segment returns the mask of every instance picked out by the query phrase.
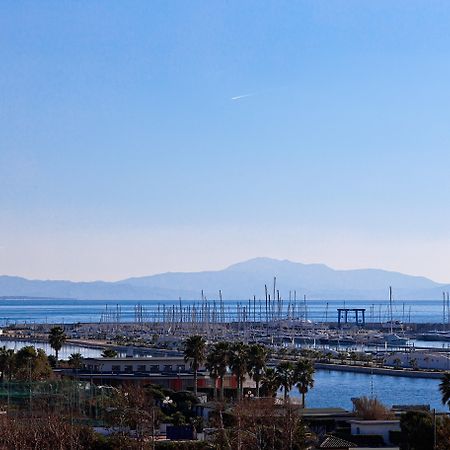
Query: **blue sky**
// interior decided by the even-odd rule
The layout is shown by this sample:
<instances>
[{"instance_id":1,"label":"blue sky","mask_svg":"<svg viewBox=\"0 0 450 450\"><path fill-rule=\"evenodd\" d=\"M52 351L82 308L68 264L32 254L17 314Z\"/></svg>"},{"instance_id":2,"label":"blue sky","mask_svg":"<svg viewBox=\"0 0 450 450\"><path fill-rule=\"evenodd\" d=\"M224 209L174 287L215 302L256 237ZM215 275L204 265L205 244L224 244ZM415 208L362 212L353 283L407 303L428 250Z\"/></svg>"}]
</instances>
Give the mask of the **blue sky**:
<instances>
[{"instance_id":1,"label":"blue sky","mask_svg":"<svg viewBox=\"0 0 450 450\"><path fill-rule=\"evenodd\" d=\"M259 1L83 1L58 1L1 2L0 10L0 273L42 278L113 279L162 271L215 269L253 256L268 256L306 262L323 262L337 268L380 267L429 276L439 281L450 281L448 258L450 250L450 146L449 108L450 50L450 3L442 1Z\"/></svg>"}]
</instances>

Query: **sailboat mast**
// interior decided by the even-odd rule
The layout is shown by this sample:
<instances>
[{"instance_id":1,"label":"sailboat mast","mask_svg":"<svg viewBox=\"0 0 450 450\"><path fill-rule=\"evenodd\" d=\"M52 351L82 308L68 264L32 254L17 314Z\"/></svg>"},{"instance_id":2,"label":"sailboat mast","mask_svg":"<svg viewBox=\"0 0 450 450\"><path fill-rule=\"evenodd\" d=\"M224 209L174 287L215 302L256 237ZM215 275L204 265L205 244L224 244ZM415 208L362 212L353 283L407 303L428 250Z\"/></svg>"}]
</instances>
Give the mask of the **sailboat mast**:
<instances>
[{"instance_id":1,"label":"sailboat mast","mask_svg":"<svg viewBox=\"0 0 450 450\"><path fill-rule=\"evenodd\" d=\"M443 331L445 331L446 325L446 296L445 292L442 292L443 296L443 307L442 311L443 315Z\"/></svg>"},{"instance_id":2,"label":"sailboat mast","mask_svg":"<svg viewBox=\"0 0 450 450\"><path fill-rule=\"evenodd\" d=\"M393 287L389 286L389 299L390 317L390 332L392 335L393 331L393 316L392 299L392 288Z\"/></svg>"}]
</instances>

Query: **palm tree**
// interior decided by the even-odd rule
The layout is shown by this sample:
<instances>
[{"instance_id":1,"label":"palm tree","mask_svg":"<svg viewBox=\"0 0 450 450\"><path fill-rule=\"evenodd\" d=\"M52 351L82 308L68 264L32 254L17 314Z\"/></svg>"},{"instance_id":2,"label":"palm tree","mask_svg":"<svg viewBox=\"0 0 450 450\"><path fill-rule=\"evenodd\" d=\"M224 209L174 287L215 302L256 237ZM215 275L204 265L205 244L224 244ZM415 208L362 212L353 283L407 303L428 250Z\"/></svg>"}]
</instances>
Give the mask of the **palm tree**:
<instances>
[{"instance_id":1,"label":"palm tree","mask_svg":"<svg viewBox=\"0 0 450 450\"><path fill-rule=\"evenodd\" d=\"M399 369L399 368L401 364L401 359L397 357L393 361L394 367L395 369Z\"/></svg>"},{"instance_id":2,"label":"palm tree","mask_svg":"<svg viewBox=\"0 0 450 450\"><path fill-rule=\"evenodd\" d=\"M256 388L256 396L259 397L260 393L260 383L265 371L269 354L268 349L264 346L260 344L255 344L249 347L249 356L247 370L249 374L255 382Z\"/></svg>"},{"instance_id":3,"label":"palm tree","mask_svg":"<svg viewBox=\"0 0 450 450\"><path fill-rule=\"evenodd\" d=\"M48 338L50 345L55 351L55 357L57 361L58 359L59 350L61 349L67 338L67 337L64 332L63 328L59 327L60 326L56 326L52 328L51 327L50 332Z\"/></svg>"},{"instance_id":4,"label":"palm tree","mask_svg":"<svg viewBox=\"0 0 450 450\"><path fill-rule=\"evenodd\" d=\"M222 361L219 367L220 391L220 397L223 402L224 398L224 378L227 372L229 366L230 360L230 344L227 342L220 342L216 344L215 348L217 352L218 357Z\"/></svg>"},{"instance_id":5,"label":"palm tree","mask_svg":"<svg viewBox=\"0 0 450 450\"><path fill-rule=\"evenodd\" d=\"M200 366L205 360L206 340L201 336L197 335L193 335L186 339L184 346L184 359L187 363L190 359L190 365L194 372L194 394L196 397L198 393L197 389L198 371Z\"/></svg>"},{"instance_id":6,"label":"palm tree","mask_svg":"<svg viewBox=\"0 0 450 450\"><path fill-rule=\"evenodd\" d=\"M439 389L441 393L442 397L442 403L450 407L450 372L446 372L448 373L445 373L439 386Z\"/></svg>"},{"instance_id":7,"label":"palm tree","mask_svg":"<svg viewBox=\"0 0 450 450\"><path fill-rule=\"evenodd\" d=\"M232 373L236 376L237 382L237 398L239 401L242 397L243 384L245 373L247 372L248 350L248 346L241 342L233 344L230 350L230 358L229 362Z\"/></svg>"},{"instance_id":8,"label":"palm tree","mask_svg":"<svg viewBox=\"0 0 450 450\"><path fill-rule=\"evenodd\" d=\"M78 353L73 353L69 356L68 361L69 365L74 369L78 369L82 366L83 360L81 353L77 352Z\"/></svg>"},{"instance_id":9,"label":"palm tree","mask_svg":"<svg viewBox=\"0 0 450 450\"><path fill-rule=\"evenodd\" d=\"M314 374L315 370L312 362L306 359L300 359L296 364L294 370L294 381L299 391L302 396L302 407L305 408L305 396L309 389L314 386Z\"/></svg>"},{"instance_id":10,"label":"palm tree","mask_svg":"<svg viewBox=\"0 0 450 450\"><path fill-rule=\"evenodd\" d=\"M211 349L207 357L205 367L209 370L210 376L214 381L214 398L217 399L217 391L216 380L219 379L220 381L220 399L223 400L224 396L224 389L223 380L226 373L229 359L229 353L230 347L228 342L217 342Z\"/></svg>"},{"instance_id":11,"label":"palm tree","mask_svg":"<svg viewBox=\"0 0 450 450\"><path fill-rule=\"evenodd\" d=\"M280 387L280 381L277 374L276 370L274 368L268 367L265 371L261 381L262 382L261 389L263 391L263 395L269 397L275 397L277 392Z\"/></svg>"},{"instance_id":12,"label":"palm tree","mask_svg":"<svg viewBox=\"0 0 450 450\"><path fill-rule=\"evenodd\" d=\"M294 367L292 363L288 361L283 361L276 367L276 371L280 386L284 387L283 388L284 394L284 400L286 401L294 383Z\"/></svg>"},{"instance_id":13,"label":"palm tree","mask_svg":"<svg viewBox=\"0 0 450 450\"><path fill-rule=\"evenodd\" d=\"M118 352L115 350L111 348L108 348L102 351L101 355L104 358L115 358L118 356Z\"/></svg>"}]
</instances>

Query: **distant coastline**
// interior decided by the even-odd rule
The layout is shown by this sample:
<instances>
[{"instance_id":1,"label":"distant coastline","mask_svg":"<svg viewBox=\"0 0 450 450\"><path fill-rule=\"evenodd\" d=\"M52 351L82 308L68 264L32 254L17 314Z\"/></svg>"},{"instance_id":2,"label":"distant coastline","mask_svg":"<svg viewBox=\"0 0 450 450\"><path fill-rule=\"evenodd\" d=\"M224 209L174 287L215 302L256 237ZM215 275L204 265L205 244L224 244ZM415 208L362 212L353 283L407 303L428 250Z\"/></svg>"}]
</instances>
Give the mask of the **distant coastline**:
<instances>
[{"instance_id":1,"label":"distant coastline","mask_svg":"<svg viewBox=\"0 0 450 450\"><path fill-rule=\"evenodd\" d=\"M59 297L39 296L0 296L0 300L78 300L77 298L65 297Z\"/></svg>"}]
</instances>

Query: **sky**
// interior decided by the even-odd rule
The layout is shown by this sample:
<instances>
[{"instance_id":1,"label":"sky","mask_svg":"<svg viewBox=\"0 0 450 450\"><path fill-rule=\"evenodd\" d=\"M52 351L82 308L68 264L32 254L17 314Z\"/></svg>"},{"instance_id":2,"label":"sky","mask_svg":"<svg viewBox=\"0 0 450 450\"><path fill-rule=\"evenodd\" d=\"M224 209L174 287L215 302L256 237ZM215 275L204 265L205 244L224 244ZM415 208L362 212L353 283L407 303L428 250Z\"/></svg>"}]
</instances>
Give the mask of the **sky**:
<instances>
[{"instance_id":1,"label":"sky","mask_svg":"<svg viewBox=\"0 0 450 450\"><path fill-rule=\"evenodd\" d=\"M277 0L153 1L40 1L0 2L0 274L46 279L113 280L168 271L192 271L221 268L244 259L262 256L348 268L376 267L427 276L439 282L450 282L450 88L450 3L446 1Z\"/></svg>"}]
</instances>

